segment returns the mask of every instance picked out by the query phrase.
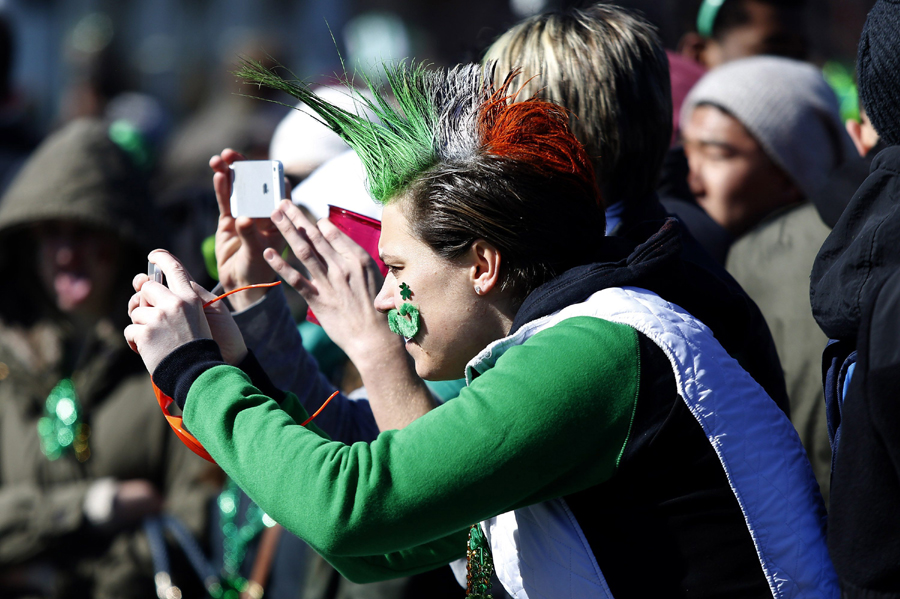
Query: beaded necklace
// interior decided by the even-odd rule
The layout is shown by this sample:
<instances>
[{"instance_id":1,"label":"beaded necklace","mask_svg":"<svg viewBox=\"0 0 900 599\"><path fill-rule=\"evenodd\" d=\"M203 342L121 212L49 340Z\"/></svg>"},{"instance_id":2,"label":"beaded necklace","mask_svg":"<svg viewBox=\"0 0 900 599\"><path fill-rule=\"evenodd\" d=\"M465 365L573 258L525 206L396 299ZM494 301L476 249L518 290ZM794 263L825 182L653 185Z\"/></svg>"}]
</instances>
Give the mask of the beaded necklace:
<instances>
[{"instance_id":1,"label":"beaded necklace","mask_svg":"<svg viewBox=\"0 0 900 599\"><path fill-rule=\"evenodd\" d=\"M249 545L265 528L273 526L277 523L252 501L245 512L244 525L238 526L235 521L239 510L240 494L237 484L229 478L217 501L220 513L220 524L223 535L223 565L220 578L221 584L220 589L209 589L211 596L215 599L238 599L240 593L248 590L249 581L240 575L240 569Z\"/></svg>"},{"instance_id":2,"label":"beaded necklace","mask_svg":"<svg viewBox=\"0 0 900 599\"><path fill-rule=\"evenodd\" d=\"M91 455L88 439L90 435L90 427L82 421L82 410L76 394L75 387L70 378L64 378L53 388L45 403L45 415L38 420L37 427L42 451L49 460L54 461L70 451L74 453L79 462L85 462Z\"/></svg>"},{"instance_id":3,"label":"beaded necklace","mask_svg":"<svg viewBox=\"0 0 900 599\"><path fill-rule=\"evenodd\" d=\"M492 599L491 590L491 579L494 569L494 565L490 548L479 524L475 524L470 527L467 548L467 599Z\"/></svg>"}]
</instances>

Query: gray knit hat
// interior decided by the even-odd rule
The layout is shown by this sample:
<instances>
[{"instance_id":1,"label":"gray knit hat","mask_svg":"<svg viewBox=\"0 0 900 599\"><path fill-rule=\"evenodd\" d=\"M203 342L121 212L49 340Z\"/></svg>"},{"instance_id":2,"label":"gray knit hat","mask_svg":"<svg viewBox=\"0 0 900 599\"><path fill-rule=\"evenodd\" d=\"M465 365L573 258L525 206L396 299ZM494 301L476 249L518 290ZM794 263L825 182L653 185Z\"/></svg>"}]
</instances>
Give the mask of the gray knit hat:
<instances>
[{"instance_id":1,"label":"gray knit hat","mask_svg":"<svg viewBox=\"0 0 900 599\"><path fill-rule=\"evenodd\" d=\"M837 98L818 69L806 63L781 57L759 56L730 62L707 73L689 93L682 107L680 118L682 129L699 104L711 104L726 111L741 123L760 144L768 157L784 171L808 198L824 184L829 173L854 152L853 147L841 121Z\"/></svg>"}]
</instances>

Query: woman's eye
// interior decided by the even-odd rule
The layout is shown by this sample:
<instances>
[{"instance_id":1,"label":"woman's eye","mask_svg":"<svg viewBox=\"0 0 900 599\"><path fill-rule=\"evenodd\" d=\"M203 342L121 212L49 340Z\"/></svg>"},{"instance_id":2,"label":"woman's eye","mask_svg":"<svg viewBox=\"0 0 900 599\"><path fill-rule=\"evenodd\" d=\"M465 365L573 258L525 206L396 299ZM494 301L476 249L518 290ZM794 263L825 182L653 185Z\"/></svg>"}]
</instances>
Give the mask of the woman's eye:
<instances>
[{"instance_id":1,"label":"woman's eye","mask_svg":"<svg viewBox=\"0 0 900 599\"><path fill-rule=\"evenodd\" d=\"M395 275L401 271L403 269L400 267L391 265L387 265L387 267L390 273Z\"/></svg>"}]
</instances>

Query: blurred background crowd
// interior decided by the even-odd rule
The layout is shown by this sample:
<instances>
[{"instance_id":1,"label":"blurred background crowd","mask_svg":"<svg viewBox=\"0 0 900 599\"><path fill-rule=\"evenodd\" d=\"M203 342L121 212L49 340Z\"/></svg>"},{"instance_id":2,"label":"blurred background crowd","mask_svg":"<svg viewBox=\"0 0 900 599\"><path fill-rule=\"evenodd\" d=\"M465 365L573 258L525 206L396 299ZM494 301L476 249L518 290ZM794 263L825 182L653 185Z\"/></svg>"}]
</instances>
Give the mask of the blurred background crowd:
<instances>
[{"instance_id":1,"label":"blurred background crowd","mask_svg":"<svg viewBox=\"0 0 900 599\"><path fill-rule=\"evenodd\" d=\"M488 47L514 24L541 13L591 5L568 0L458 0L452 3L396 0L147 0L143 2L83 0L0 0L0 270L4 274L0 315L0 596L99 597L254 596L245 579L270 579L266 597L463 597L447 571L363 588L343 580L295 539L275 526L218 471L187 453L158 416L146 375L121 338L131 275L143 269L147 249L169 247L207 289L216 284L212 239L219 219L208 160L227 146L255 159L281 159L291 184L307 183L293 193L316 216L325 216L329 202L365 212L363 187L333 162L311 177L316 169L347 148L286 105L259 101L243 94L288 102L265 91L240 87L232 74L241 56L288 67L298 78L329 86L341 71L378 79L382 62L411 58L441 66L482 60ZM643 15L656 28L669 60L675 129L657 190L664 207L683 220L705 250L739 282L763 313L784 371L785 397L825 498L829 501L832 460L820 358L835 330L822 332L809 303L809 274L817 254L884 144L859 107L855 69L860 34L875 0L623 0L614 4ZM299 322L320 366L347 393L359 385L351 364L312 326ZM169 572L170 551L184 553L197 572ZM607 210L611 233L627 213ZM298 322L306 309L292 293ZM453 385L433 390L452 398ZM779 57L742 61L759 54ZM746 158L735 170L734 156Z\"/></svg>"}]
</instances>

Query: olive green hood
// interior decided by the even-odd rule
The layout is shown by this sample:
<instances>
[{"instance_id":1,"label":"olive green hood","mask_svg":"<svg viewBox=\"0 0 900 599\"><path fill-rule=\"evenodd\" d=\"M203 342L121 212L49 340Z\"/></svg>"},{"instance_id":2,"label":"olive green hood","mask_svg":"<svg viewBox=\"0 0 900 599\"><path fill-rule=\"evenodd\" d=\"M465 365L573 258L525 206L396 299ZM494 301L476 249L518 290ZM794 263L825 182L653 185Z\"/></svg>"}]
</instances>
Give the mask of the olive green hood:
<instances>
[{"instance_id":1,"label":"olive green hood","mask_svg":"<svg viewBox=\"0 0 900 599\"><path fill-rule=\"evenodd\" d=\"M113 231L127 244L148 251L159 245L160 221L151 204L145 175L134 165L128 155L110 139L108 124L96 119L82 119L72 122L46 139L24 165L0 202L0 237L4 237L12 230L37 222L55 220L79 222Z\"/></svg>"}]
</instances>

